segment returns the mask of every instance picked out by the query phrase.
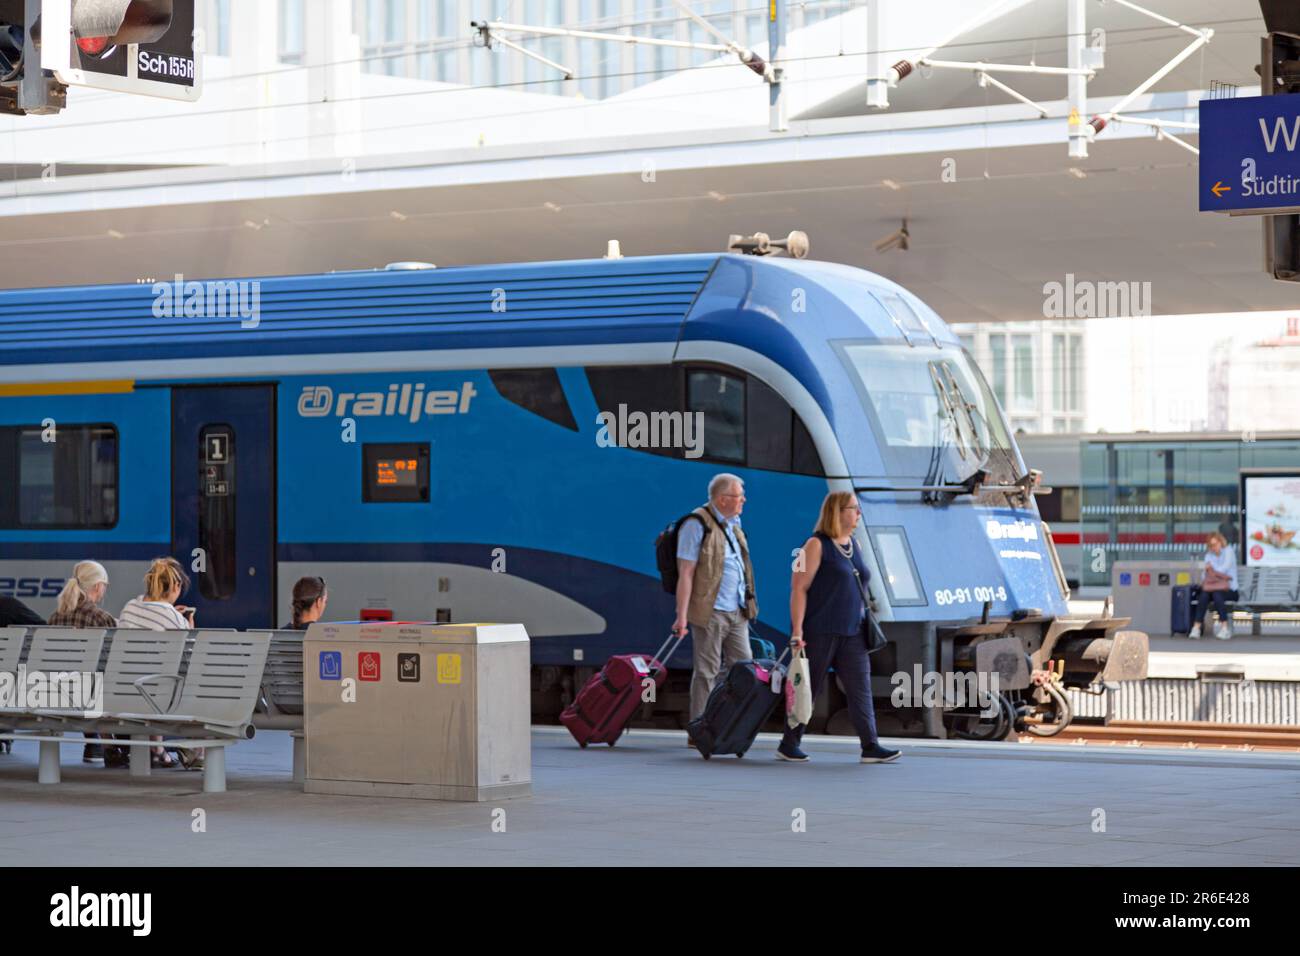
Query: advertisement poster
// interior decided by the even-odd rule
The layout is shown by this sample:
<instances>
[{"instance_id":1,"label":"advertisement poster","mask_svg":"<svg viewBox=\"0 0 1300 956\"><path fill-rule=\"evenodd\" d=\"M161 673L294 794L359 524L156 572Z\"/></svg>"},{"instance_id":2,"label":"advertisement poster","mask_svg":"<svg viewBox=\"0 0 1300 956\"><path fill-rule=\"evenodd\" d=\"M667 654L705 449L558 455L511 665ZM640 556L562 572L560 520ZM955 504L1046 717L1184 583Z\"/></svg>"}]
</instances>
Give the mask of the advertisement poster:
<instances>
[{"instance_id":1,"label":"advertisement poster","mask_svg":"<svg viewBox=\"0 0 1300 956\"><path fill-rule=\"evenodd\" d=\"M1300 540L1296 537L1300 529L1300 474L1246 476L1244 480L1245 492L1245 554L1247 566L1300 566Z\"/></svg>"}]
</instances>

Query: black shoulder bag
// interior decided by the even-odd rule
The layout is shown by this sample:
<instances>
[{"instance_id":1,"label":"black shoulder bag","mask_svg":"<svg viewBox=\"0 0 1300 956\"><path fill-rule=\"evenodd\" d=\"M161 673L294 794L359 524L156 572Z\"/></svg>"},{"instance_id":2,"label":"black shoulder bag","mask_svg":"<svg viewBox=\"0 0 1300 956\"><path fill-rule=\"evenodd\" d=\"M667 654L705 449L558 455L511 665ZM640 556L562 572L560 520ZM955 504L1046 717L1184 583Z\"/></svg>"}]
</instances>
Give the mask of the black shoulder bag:
<instances>
[{"instance_id":1,"label":"black shoulder bag","mask_svg":"<svg viewBox=\"0 0 1300 956\"><path fill-rule=\"evenodd\" d=\"M858 569L854 565L853 572L864 601L864 616L862 624L862 631L868 655L874 653L884 648L888 642L871 609L871 602Z\"/></svg>"}]
</instances>

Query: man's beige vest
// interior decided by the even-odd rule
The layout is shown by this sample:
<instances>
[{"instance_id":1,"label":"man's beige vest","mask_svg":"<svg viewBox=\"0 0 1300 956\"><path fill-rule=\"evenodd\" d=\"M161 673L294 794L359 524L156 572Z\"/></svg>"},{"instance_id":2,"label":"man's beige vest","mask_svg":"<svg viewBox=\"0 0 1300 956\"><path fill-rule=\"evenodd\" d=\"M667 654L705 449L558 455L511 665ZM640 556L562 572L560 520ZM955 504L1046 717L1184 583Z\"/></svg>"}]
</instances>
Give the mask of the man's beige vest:
<instances>
[{"instance_id":1,"label":"man's beige vest","mask_svg":"<svg viewBox=\"0 0 1300 956\"><path fill-rule=\"evenodd\" d=\"M709 532L704 535L694 574L690 601L687 611L687 622L697 627L706 627L710 619L720 586L725 559L729 546L726 539L726 535L709 506L705 505L694 510L693 514L700 516ZM742 557L746 581L753 589L754 579L746 537L739 526L732 529ZM750 597L744 611L746 617L751 620L757 618L758 608L755 598Z\"/></svg>"}]
</instances>

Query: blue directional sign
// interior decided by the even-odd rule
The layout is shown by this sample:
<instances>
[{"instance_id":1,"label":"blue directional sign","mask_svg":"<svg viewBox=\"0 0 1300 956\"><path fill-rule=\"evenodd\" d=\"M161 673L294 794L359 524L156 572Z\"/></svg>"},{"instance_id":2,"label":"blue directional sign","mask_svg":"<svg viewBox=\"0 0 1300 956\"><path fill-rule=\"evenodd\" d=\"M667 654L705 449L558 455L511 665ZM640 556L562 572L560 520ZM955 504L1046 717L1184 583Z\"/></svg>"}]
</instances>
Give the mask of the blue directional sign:
<instances>
[{"instance_id":1,"label":"blue directional sign","mask_svg":"<svg viewBox=\"0 0 1300 956\"><path fill-rule=\"evenodd\" d=\"M1300 212L1300 94L1200 101L1199 207L1201 211L1231 212L1255 214Z\"/></svg>"}]
</instances>

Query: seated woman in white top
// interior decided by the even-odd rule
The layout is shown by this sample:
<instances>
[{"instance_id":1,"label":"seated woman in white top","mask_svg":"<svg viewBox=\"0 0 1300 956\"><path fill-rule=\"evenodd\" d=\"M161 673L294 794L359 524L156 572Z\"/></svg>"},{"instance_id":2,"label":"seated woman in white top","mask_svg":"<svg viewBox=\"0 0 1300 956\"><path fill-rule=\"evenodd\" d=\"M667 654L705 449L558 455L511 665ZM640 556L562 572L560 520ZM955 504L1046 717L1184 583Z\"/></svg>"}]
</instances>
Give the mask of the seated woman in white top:
<instances>
[{"instance_id":1,"label":"seated woman in white top","mask_svg":"<svg viewBox=\"0 0 1300 956\"><path fill-rule=\"evenodd\" d=\"M118 627L143 628L154 630L187 630L193 627L193 609L174 604L189 586L190 582L179 562L171 557L154 559L144 579L146 593L129 601L118 618Z\"/></svg>"},{"instance_id":2,"label":"seated woman in white top","mask_svg":"<svg viewBox=\"0 0 1300 956\"><path fill-rule=\"evenodd\" d=\"M194 609L174 604L189 586L190 581L179 562L170 557L153 559L144 579L145 594L129 600L118 618L118 627L158 630L188 630L194 627ZM173 768L177 762L161 747L152 748L151 766L157 768ZM201 767L201 750L196 757L192 752L182 752L182 761L189 770L191 763Z\"/></svg>"},{"instance_id":3,"label":"seated woman in white top","mask_svg":"<svg viewBox=\"0 0 1300 956\"><path fill-rule=\"evenodd\" d=\"M1227 607L1227 601L1236 599L1237 581L1236 554L1227 549L1225 537L1218 532L1212 532L1208 537L1201 591L1196 604L1193 616L1193 624L1188 636L1193 639L1199 638L1212 601L1220 621L1214 631L1215 637L1226 640L1232 637L1231 614Z\"/></svg>"}]
</instances>

